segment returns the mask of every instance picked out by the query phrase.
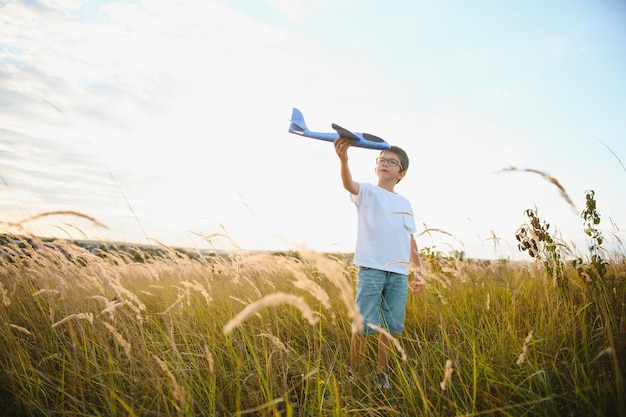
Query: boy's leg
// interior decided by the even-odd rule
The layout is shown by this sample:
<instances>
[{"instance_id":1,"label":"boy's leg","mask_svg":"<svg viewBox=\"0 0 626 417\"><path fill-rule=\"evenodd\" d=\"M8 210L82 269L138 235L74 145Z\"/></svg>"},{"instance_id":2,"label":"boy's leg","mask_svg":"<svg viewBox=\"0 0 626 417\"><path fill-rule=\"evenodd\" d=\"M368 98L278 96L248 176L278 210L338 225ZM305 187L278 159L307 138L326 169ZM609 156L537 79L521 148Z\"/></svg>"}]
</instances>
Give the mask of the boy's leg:
<instances>
[{"instance_id":1,"label":"boy's leg","mask_svg":"<svg viewBox=\"0 0 626 417\"><path fill-rule=\"evenodd\" d=\"M377 371L379 373L386 373L387 371L388 360L388 356L391 350L391 342L387 336L383 333L379 333L378 338L378 348Z\"/></svg>"},{"instance_id":2,"label":"boy's leg","mask_svg":"<svg viewBox=\"0 0 626 417\"><path fill-rule=\"evenodd\" d=\"M367 336L355 333L352 333L351 337L350 352L350 364L352 371L358 374L364 374L364 360L366 348L366 337Z\"/></svg>"},{"instance_id":3,"label":"boy's leg","mask_svg":"<svg viewBox=\"0 0 626 417\"><path fill-rule=\"evenodd\" d=\"M387 282L385 288L385 294L381 305L384 325L392 335L400 334L404 329L404 322L406 310L406 302L408 294L408 284L406 275L394 273L388 273L389 280ZM377 372L387 373L388 358L391 353L393 348L391 340L384 334L380 332L378 340L378 353Z\"/></svg>"},{"instance_id":4,"label":"boy's leg","mask_svg":"<svg viewBox=\"0 0 626 417\"><path fill-rule=\"evenodd\" d=\"M373 333L371 329L366 326L371 323L379 326L380 320L380 304L385 281L386 272L374 269L359 267L358 278L356 288L356 298L355 302L363 318L365 328L359 330L351 334L351 339L350 360L353 372L361 373L365 372L364 360L366 356L367 342L367 334Z\"/></svg>"}]
</instances>

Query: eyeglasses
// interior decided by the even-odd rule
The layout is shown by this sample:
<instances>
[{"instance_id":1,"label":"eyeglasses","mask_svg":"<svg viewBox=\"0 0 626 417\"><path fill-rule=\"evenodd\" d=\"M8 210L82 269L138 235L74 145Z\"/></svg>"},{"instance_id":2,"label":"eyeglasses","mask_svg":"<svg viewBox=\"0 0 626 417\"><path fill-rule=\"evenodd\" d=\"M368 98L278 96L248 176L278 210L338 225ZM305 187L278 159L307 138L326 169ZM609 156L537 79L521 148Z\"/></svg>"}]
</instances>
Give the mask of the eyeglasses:
<instances>
[{"instance_id":1,"label":"eyeglasses","mask_svg":"<svg viewBox=\"0 0 626 417\"><path fill-rule=\"evenodd\" d=\"M382 157L378 157L377 159L376 157L376 161L377 165L386 164L391 167L400 167L400 169L402 169L402 165L401 165L400 161L399 161L395 159L387 159Z\"/></svg>"}]
</instances>

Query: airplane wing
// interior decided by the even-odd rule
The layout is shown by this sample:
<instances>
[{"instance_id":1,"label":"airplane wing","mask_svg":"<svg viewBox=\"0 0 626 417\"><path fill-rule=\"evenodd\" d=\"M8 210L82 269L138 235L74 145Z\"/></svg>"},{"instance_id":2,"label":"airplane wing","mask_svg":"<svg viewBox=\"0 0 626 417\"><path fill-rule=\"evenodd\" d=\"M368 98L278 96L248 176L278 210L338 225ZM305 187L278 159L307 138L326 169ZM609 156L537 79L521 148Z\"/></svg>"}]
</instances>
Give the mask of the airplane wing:
<instances>
[{"instance_id":1,"label":"airplane wing","mask_svg":"<svg viewBox=\"0 0 626 417\"><path fill-rule=\"evenodd\" d=\"M351 139L351 145L357 147L382 150L390 149L390 145L383 139L374 135L366 133L353 132L333 123L330 125L337 133L331 132L327 133L323 132L317 132L309 130L305 123L303 115L299 109L293 108L292 113L292 117L290 121L289 132L298 135L326 141L333 142L340 137L345 137Z\"/></svg>"}]
</instances>

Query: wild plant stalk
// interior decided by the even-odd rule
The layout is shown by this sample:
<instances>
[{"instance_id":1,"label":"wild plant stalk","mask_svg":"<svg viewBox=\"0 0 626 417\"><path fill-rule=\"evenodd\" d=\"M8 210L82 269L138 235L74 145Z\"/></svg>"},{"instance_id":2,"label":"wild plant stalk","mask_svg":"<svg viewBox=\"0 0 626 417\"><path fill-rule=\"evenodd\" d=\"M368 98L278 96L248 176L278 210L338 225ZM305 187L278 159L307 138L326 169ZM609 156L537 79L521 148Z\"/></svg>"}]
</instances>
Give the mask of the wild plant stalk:
<instances>
[{"instance_id":1,"label":"wild plant stalk","mask_svg":"<svg viewBox=\"0 0 626 417\"><path fill-rule=\"evenodd\" d=\"M516 238L519 242L518 247L520 251L527 251L530 256L534 258L540 259L543 263L549 276L553 277L556 286L564 293L569 292L569 283L564 274L563 248L567 247L557 236L555 231L553 235L549 230L550 224L540 218L536 209L527 209L525 213L529 220L529 224L522 225L515 233Z\"/></svg>"},{"instance_id":2,"label":"wild plant stalk","mask_svg":"<svg viewBox=\"0 0 626 417\"><path fill-rule=\"evenodd\" d=\"M573 261L574 266L586 279L592 283L597 283L597 281L604 279L607 271L607 265L604 256L602 246L604 239L602 232L598 228L601 222L601 217L596 208L595 192L592 190L586 192L586 206L581 215L584 222L585 232L591 241L589 248L590 257L590 261L587 265L581 256Z\"/></svg>"}]
</instances>

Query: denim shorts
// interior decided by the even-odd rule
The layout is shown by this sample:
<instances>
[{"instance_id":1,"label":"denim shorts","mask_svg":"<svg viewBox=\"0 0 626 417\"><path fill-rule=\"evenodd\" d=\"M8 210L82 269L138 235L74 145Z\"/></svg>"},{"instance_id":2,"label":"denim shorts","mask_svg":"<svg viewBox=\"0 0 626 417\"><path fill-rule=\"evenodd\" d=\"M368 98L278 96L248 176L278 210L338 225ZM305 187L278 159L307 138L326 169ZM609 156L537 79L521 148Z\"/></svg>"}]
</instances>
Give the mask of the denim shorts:
<instances>
[{"instance_id":1,"label":"denim shorts","mask_svg":"<svg viewBox=\"0 0 626 417\"><path fill-rule=\"evenodd\" d=\"M357 333L362 334L368 334L379 333L367 325L370 323L385 329L391 334L400 334L404 329L404 322L408 292L408 275L363 267L359 267L358 277L356 287L356 304L364 320L364 328Z\"/></svg>"}]
</instances>

